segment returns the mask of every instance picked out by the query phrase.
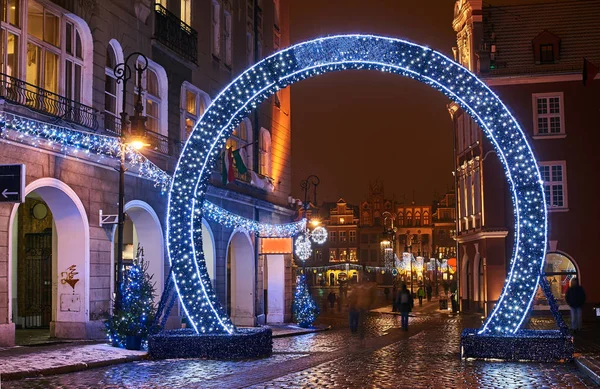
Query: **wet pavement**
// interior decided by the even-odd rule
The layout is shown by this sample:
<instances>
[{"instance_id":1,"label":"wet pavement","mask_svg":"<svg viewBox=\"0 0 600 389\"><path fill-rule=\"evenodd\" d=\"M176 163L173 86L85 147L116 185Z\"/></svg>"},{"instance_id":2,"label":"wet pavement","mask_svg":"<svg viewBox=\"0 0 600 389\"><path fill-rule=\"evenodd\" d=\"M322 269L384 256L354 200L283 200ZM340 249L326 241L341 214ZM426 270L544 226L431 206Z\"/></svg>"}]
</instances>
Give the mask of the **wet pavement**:
<instances>
[{"instance_id":1,"label":"wet pavement","mask_svg":"<svg viewBox=\"0 0 600 389\"><path fill-rule=\"evenodd\" d=\"M577 370L574 364L512 363L459 360L460 331L464 328L480 325L475 316L457 315L437 311L432 303L411 317L409 332L400 331L398 316L375 312L368 317L366 338L362 340L349 332L342 317L328 321L335 327L329 331L293 337L274 339L274 355L269 359L230 362L201 360L142 361L62 375L2 383L2 388L242 388L490 388L582 388L595 387L594 383Z\"/></svg>"}]
</instances>

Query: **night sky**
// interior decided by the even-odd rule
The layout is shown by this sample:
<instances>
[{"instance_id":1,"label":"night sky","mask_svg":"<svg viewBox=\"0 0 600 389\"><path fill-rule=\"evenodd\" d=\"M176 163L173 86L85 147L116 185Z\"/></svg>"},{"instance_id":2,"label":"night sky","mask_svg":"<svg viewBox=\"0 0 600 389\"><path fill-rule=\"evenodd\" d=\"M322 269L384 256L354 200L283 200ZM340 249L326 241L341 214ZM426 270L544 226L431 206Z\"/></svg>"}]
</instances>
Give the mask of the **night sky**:
<instances>
[{"instance_id":1,"label":"night sky","mask_svg":"<svg viewBox=\"0 0 600 389\"><path fill-rule=\"evenodd\" d=\"M322 75L292 85L292 172L294 196L304 199L299 182L311 174L316 174L321 180L318 190L318 202L335 201L341 196L349 203L356 204L367 196L369 182L379 179L384 181L386 197L409 201L414 198L416 202L431 204L434 192L441 194L453 187L452 168L452 125L446 106L450 101L440 93L425 85L401 76L380 73L375 71L347 71ZM454 0L442 0L415 2L392 0L293 0L291 8L291 41L297 43L320 36L344 33L370 33L407 39L433 48L449 56L456 39L451 26Z\"/></svg>"}]
</instances>

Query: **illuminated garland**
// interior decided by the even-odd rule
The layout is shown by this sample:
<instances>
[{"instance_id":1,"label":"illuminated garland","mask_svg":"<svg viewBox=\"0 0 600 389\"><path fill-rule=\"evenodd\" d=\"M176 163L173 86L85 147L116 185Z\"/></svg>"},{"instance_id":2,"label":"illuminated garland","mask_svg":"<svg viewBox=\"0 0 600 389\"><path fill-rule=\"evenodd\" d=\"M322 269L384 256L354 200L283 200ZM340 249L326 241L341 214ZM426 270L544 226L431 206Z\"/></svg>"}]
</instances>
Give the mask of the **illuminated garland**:
<instances>
[{"instance_id":1,"label":"illuminated garland","mask_svg":"<svg viewBox=\"0 0 600 389\"><path fill-rule=\"evenodd\" d=\"M196 214L205 218L205 219L213 221L226 228L236 228L251 233L258 233L260 237L275 237L280 238L293 237L303 232L306 228L306 219L291 223L279 225L259 222L236 215L205 200L202 210L197 209Z\"/></svg>"},{"instance_id":2,"label":"illuminated garland","mask_svg":"<svg viewBox=\"0 0 600 389\"><path fill-rule=\"evenodd\" d=\"M329 72L347 70L374 70L406 76L437 89L457 103L476 121L490 141L505 170L515 211L514 249L505 285L497 304L478 333L513 335L521 326L535 294L545 255L547 232L547 214L542 181L536 160L523 132L512 115L495 94L473 74L449 58L431 49L402 40L368 35L343 35L317 39L292 46L257 63L238 77L216 97L200 119L188 140L178 163L170 193L168 213L168 247L175 281L183 308L196 332L218 331L229 333L234 330L230 320L213 291L203 261L201 229L193 228L201 223L201 215L194 210L203 206L213 165L233 130L259 104L277 91L299 81Z\"/></svg>"},{"instance_id":3,"label":"illuminated garland","mask_svg":"<svg viewBox=\"0 0 600 389\"><path fill-rule=\"evenodd\" d=\"M83 157L90 158L94 155L98 157L98 162L106 156L120 159L121 147L121 138L101 135L70 129L5 112L0 114L0 126L2 138L26 144L35 147L48 149L75 157ZM140 153L131 147L127 146L126 163L137 168L139 176L152 180L156 187L160 187L164 193L171 183L171 177Z\"/></svg>"}]
</instances>

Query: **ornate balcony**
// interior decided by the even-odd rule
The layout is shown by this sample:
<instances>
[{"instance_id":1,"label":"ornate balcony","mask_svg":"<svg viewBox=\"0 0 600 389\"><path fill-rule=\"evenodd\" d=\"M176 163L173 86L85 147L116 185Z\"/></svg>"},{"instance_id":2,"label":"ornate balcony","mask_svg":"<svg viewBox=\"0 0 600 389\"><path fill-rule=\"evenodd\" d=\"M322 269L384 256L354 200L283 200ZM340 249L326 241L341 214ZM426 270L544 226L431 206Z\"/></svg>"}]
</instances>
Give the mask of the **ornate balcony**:
<instances>
[{"instance_id":1,"label":"ornate balcony","mask_svg":"<svg viewBox=\"0 0 600 389\"><path fill-rule=\"evenodd\" d=\"M88 106L33 85L19 79L0 73L0 96L6 100L16 104L24 106L35 111L54 116L63 120L84 126L92 130L96 131L98 127L97 114L97 110Z\"/></svg>"},{"instance_id":2,"label":"ornate balcony","mask_svg":"<svg viewBox=\"0 0 600 389\"><path fill-rule=\"evenodd\" d=\"M161 5L157 3L155 6L155 25L154 38L161 43L182 57L196 64L198 52L197 46L198 38L197 32L188 25L182 21L174 14L169 11Z\"/></svg>"},{"instance_id":3,"label":"ornate balcony","mask_svg":"<svg viewBox=\"0 0 600 389\"><path fill-rule=\"evenodd\" d=\"M148 148L162 154L166 155L170 155L169 144L169 138L161 134L152 131L146 130L146 136L148 137L150 145Z\"/></svg>"}]
</instances>

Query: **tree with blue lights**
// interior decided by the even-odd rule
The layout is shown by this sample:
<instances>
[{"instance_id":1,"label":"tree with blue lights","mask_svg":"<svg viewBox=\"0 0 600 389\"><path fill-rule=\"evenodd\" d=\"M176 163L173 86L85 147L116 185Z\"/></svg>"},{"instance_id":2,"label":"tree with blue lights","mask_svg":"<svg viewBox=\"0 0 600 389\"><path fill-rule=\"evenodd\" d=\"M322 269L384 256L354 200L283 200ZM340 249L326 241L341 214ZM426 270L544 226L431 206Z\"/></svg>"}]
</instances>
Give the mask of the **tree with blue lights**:
<instances>
[{"instance_id":1,"label":"tree with blue lights","mask_svg":"<svg viewBox=\"0 0 600 389\"><path fill-rule=\"evenodd\" d=\"M311 327L319 314L319 309L312 297L309 289L305 275L302 274L297 277L297 282L293 306L293 312L297 322L300 327L307 328Z\"/></svg>"},{"instance_id":2,"label":"tree with blue lights","mask_svg":"<svg viewBox=\"0 0 600 389\"><path fill-rule=\"evenodd\" d=\"M123 283L120 285L122 300L120 309L114 309L113 314L109 319L105 321L106 332L113 345L119 347L127 347L128 337L135 337L142 342L146 342L149 334L153 331L153 324L156 311L153 300L155 292L155 287L152 281L152 275L148 275L148 262L144 261L143 250L138 243L137 253L132 266L125 270L123 276Z\"/></svg>"}]
</instances>

